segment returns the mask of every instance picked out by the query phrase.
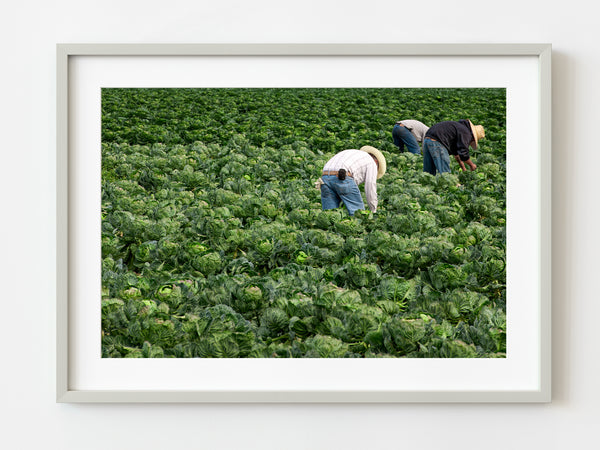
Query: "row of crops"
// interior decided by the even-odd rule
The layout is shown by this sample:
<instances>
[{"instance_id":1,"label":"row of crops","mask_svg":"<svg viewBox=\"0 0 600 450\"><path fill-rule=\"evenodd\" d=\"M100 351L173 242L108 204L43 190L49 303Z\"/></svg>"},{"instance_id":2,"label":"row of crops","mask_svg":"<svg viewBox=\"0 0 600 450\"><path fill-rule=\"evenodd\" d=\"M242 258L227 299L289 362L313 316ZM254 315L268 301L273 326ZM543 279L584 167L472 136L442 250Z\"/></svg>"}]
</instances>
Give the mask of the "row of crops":
<instances>
[{"instance_id":1,"label":"row of crops","mask_svg":"<svg viewBox=\"0 0 600 450\"><path fill-rule=\"evenodd\" d=\"M501 89L102 89L102 356L113 357L504 357L506 352L505 225L505 91ZM430 125L438 121L467 118L486 127L486 137L473 155L478 171L432 176L422 172L422 157L408 153L398 154L390 135L395 120L414 118ZM389 166L386 175L378 181L379 209L375 214L365 210L350 218L344 208L322 212L319 191L313 187L325 162L339 150L371 145L383 150Z\"/></svg>"}]
</instances>

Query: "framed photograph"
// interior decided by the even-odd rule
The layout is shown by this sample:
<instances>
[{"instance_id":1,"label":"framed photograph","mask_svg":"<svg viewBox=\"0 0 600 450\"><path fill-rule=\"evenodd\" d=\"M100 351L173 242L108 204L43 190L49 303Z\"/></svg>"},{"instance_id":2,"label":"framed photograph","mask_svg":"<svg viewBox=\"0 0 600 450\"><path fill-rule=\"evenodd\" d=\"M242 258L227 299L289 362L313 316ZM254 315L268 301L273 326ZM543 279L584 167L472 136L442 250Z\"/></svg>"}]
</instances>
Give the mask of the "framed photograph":
<instances>
[{"instance_id":1,"label":"framed photograph","mask_svg":"<svg viewBox=\"0 0 600 450\"><path fill-rule=\"evenodd\" d=\"M58 44L57 53L57 402L551 402L551 214L551 45L544 44Z\"/></svg>"}]
</instances>

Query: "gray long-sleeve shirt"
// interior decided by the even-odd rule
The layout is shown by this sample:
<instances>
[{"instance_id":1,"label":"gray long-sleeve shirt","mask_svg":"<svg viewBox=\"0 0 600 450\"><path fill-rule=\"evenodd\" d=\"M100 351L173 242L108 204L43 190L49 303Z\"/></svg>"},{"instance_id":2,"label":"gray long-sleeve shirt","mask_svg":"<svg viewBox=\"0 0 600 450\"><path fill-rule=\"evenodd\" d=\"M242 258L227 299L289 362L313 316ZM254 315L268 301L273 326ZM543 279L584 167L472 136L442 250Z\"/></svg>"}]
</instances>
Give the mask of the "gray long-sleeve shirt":
<instances>
[{"instance_id":1,"label":"gray long-sleeve shirt","mask_svg":"<svg viewBox=\"0 0 600 450\"><path fill-rule=\"evenodd\" d=\"M419 121L415 120L402 120L395 123L402 124L414 135L418 142L422 143L423 139L424 139L425 135L429 129L426 125Z\"/></svg>"}]
</instances>

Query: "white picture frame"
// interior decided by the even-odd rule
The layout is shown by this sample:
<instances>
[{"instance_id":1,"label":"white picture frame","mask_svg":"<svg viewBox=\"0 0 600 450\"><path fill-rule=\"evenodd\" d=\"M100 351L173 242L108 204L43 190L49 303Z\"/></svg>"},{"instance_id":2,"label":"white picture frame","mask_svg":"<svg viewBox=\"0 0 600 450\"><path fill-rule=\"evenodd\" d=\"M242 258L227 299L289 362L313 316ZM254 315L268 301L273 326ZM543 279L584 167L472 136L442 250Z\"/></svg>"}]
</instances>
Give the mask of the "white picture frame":
<instances>
[{"instance_id":1,"label":"white picture frame","mask_svg":"<svg viewBox=\"0 0 600 450\"><path fill-rule=\"evenodd\" d=\"M57 49L57 213L56 396L57 402L227 402L358 403L383 402L551 402L551 122L551 44L58 44ZM528 382L521 387L518 382L506 386L463 388L405 384L396 388L380 387L375 374L357 388L332 389L331 384L321 387L314 383L310 387L290 385L276 386L272 389L239 381L225 387L198 382L196 386L134 386L115 388L94 385L93 380L82 389L75 381L74 368L79 362L74 347L74 311L81 302L101 297L95 286L86 284L82 287L80 258L77 254L78 210L75 206L74 159L81 150L75 137L84 132L75 125L73 111L77 93L72 84L79 75L74 63L82 58L92 60L108 57L130 58L179 57L225 57L232 59L268 58L274 60L301 57L327 58L344 57L362 61L366 58L398 59L419 57L428 58L490 60L505 58L534 60L536 74L535 87L538 100L535 113L529 119L529 130L535 134L536 149L532 150L532 160L537 166L531 169L536 175L531 210L538 224L536 236L527 236L537 249L530 285L535 297L521 300L528 302L533 312L530 318L535 330L528 343L533 349L529 356L532 362L524 372ZM330 369L322 360L303 361L310 366L310 370ZM436 361L420 361L413 364L427 364L427 370L436 370ZM261 368L262 361L254 361L253 369L259 372L271 369ZM172 360L164 359L152 364L168 365ZM85 299L76 292L89 292ZM369 76L377 77L376 70ZM88 331L98 334L98 330Z\"/></svg>"}]
</instances>

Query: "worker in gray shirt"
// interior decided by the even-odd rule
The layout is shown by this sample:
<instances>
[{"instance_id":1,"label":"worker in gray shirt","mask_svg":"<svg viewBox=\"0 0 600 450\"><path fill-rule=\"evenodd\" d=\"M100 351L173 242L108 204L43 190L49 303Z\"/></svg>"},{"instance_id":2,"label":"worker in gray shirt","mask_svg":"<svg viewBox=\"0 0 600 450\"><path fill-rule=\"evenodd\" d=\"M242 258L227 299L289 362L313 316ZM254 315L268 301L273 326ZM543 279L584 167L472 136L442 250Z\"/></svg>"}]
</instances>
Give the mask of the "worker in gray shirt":
<instances>
[{"instance_id":1,"label":"worker in gray shirt","mask_svg":"<svg viewBox=\"0 0 600 450\"><path fill-rule=\"evenodd\" d=\"M423 139L429 128L421 122L416 120L402 120L395 124L392 132L393 142L399 149L400 152L404 152L404 145L408 150L408 151L414 154L420 154L421 152L418 144L423 142Z\"/></svg>"}]
</instances>

